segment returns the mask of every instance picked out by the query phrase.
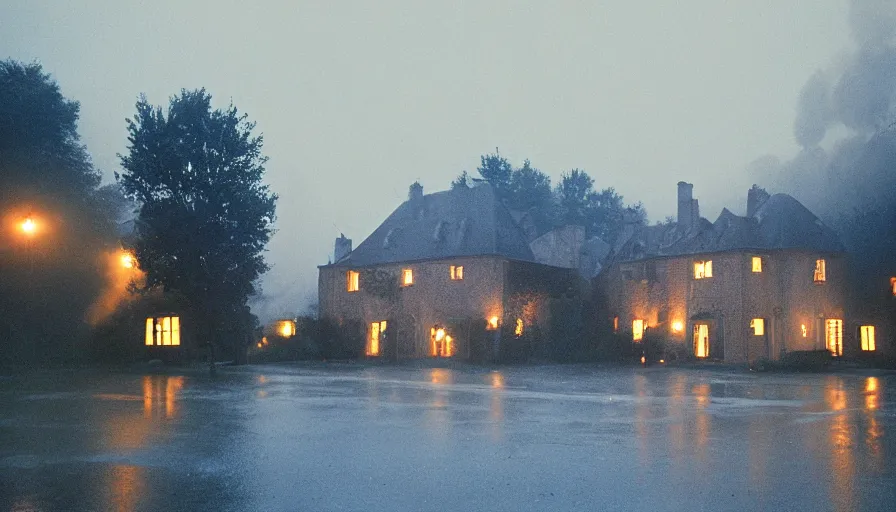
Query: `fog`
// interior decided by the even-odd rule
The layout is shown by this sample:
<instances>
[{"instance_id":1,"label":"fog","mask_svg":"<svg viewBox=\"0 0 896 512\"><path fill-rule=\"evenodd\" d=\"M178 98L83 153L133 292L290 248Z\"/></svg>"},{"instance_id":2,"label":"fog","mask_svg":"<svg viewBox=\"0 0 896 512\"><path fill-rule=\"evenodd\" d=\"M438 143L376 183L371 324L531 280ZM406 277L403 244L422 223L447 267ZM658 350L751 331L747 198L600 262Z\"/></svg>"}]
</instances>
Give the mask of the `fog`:
<instances>
[{"instance_id":1,"label":"fog","mask_svg":"<svg viewBox=\"0 0 896 512\"><path fill-rule=\"evenodd\" d=\"M652 221L675 213L675 182L692 181L704 215L713 219L724 205L742 213L746 190L759 176L772 192L783 161L823 162L839 139L870 135L884 119L880 99L894 77L873 75L873 70L893 69L891 2L884 0L786 0L694 1L676 5L658 0L636 4L620 0L605 2L465 2L442 5L408 2L284 2L250 5L239 2L108 2L74 3L13 1L0 4L0 57L40 61L59 83L65 96L81 102L80 133L94 160L110 182L126 143L125 122L141 92L158 105L183 88L206 87L221 107L232 101L264 134L269 162L267 180L280 196L277 229L266 256L275 267L263 280L265 298L255 308L263 318L300 311L316 297L317 265L325 264L340 231L359 243L405 198L409 184L418 179L428 192L445 189L461 170L474 172L480 156L497 148L516 165L528 158L556 182L561 173L577 166L592 175L598 188L613 186L629 201L643 201ZM856 76L841 88L842 76Z\"/></svg>"}]
</instances>

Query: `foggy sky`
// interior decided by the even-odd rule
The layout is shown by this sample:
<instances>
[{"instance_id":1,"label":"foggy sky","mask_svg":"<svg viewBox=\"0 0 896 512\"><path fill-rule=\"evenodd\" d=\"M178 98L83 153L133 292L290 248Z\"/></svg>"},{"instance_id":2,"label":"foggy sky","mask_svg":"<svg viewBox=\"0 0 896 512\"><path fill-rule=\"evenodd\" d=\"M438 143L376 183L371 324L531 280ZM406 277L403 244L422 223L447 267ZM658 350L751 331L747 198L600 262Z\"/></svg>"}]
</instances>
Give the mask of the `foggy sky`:
<instances>
[{"instance_id":1,"label":"foggy sky","mask_svg":"<svg viewBox=\"0 0 896 512\"><path fill-rule=\"evenodd\" d=\"M265 135L269 183L279 196L277 229L266 256L275 267L262 281L272 303L255 311L263 316L297 312L316 295L317 265L326 263L340 231L358 244L404 199L411 181L419 180L427 192L443 190L462 169L473 173L481 155L498 148L517 166L527 157L555 181L573 166L587 170L600 188L613 186L630 201L643 201L652 221L675 213L675 182L692 181L703 215L713 220L724 205L742 214L746 191L753 182L744 167L764 153L791 159L799 150L793 127L803 85L817 70L832 67L851 46L849 0L697 0L673 3L664 1L538 2L203 2L69 2L9 0L0 4L0 59L37 60L59 81L64 95L81 102L80 134L98 166L110 181L126 144L125 118L131 116L139 93L158 105L183 88L206 87L220 108L232 100ZM800 141L816 143L811 115Z\"/></svg>"}]
</instances>

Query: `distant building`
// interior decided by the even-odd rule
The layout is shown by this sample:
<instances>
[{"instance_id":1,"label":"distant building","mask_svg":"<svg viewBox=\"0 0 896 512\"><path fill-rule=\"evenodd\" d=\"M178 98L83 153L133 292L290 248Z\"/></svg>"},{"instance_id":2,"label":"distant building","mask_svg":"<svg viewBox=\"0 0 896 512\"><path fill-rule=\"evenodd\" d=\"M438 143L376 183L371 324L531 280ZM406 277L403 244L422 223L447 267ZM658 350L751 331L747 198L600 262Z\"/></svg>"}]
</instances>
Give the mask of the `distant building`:
<instances>
[{"instance_id":1,"label":"distant building","mask_svg":"<svg viewBox=\"0 0 896 512\"><path fill-rule=\"evenodd\" d=\"M539 258L530 246L530 239L537 233L527 234L487 183L424 195L421 184L411 185L408 199L353 251L351 241L342 235L335 243L334 263L319 267L319 316L345 326L352 323L364 332L366 356L396 358L447 357L484 360L502 356L519 360L548 352L551 306L557 300L577 301L587 282L578 271L593 269L597 259L586 254L588 248L599 252L600 243L585 244L584 233L571 228L551 236L574 245L563 251L542 241L534 245Z\"/></svg>"},{"instance_id":2,"label":"distant building","mask_svg":"<svg viewBox=\"0 0 896 512\"><path fill-rule=\"evenodd\" d=\"M794 198L783 194L769 195L755 186L749 191L746 216L738 216L725 209L714 223L700 217L698 202L692 196L692 185L681 181L678 185L678 221L654 226L628 226L615 247L606 271L599 276L597 288L617 330L638 342L652 332L676 345L682 355L731 362L745 362L765 358L776 360L788 351L826 349L838 356L857 352L861 348L856 341L863 327L850 323L846 317L847 268L844 249L836 234Z\"/></svg>"}]
</instances>

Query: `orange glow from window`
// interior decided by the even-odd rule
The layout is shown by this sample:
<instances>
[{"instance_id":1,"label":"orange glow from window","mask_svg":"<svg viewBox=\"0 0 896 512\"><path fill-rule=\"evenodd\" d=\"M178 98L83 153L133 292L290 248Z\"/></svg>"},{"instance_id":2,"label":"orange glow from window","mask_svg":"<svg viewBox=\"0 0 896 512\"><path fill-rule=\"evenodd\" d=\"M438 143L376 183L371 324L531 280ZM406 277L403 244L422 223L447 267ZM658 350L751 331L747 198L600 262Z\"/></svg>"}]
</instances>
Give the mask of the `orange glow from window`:
<instances>
[{"instance_id":1,"label":"orange glow from window","mask_svg":"<svg viewBox=\"0 0 896 512\"><path fill-rule=\"evenodd\" d=\"M464 280L464 266L456 266L452 265L450 268L450 280Z\"/></svg>"},{"instance_id":2,"label":"orange glow from window","mask_svg":"<svg viewBox=\"0 0 896 512\"><path fill-rule=\"evenodd\" d=\"M808 336L808 329L806 324L802 324L800 325L801 335L804 339L805 338Z\"/></svg>"},{"instance_id":3,"label":"orange glow from window","mask_svg":"<svg viewBox=\"0 0 896 512\"><path fill-rule=\"evenodd\" d=\"M367 343L366 354L368 356L376 356L380 355L380 340L387 328L387 321L381 321L377 322L370 323L368 345Z\"/></svg>"},{"instance_id":4,"label":"orange glow from window","mask_svg":"<svg viewBox=\"0 0 896 512\"><path fill-rule=\"evenodd\" d=\"M264 345L260 342L257 343L257 348L261 349L263 346Z\"/></svg>"},{"instance_id":5,"label":"orange glow from window","mask_svg":"<svg viewBox=\"0 0 896 512\"><path fill-rule=\"evenodd\" d=\"M896 277L891 277L890 279L891 291L893 296L896 297Z\"/></svg>"},{"instance_id":6,"label":"orange glow from window","mask_svg":"<svg viewBox=\"0 0 896 512\"><path fill-rule=\"evenodd\" d=\"M876 351L876 344L875 327L870 325L864 325L860 327L861 350L866 351Z\"/></svg>"},{"instance_id":7,"label":"orange glow from window","mask_svg":"<svg viewBox=\"0 0 896 512\"><path fill-rule=\"evenodd\" d=\"M680 333L684 330L684 325L682 321L674 321L672 324L672 331L676 333Z\"/></svg>"},{"instance_id":8,"label":"orange glow from window","mask_svg":"<svg viewBox=\"0 0 896 512\"><path fill-rule=\"evenodd\" d=\"M287 338L294 336L296 333L296 325L294 321L290 320L282 320L277 323L279 324L277 329L280 336Z\"/></svg>"},{"instance_id":9,"label":"orange glow from window","mask_svg":"<svg viewBox=\"0 0 896 512\"><path fill-rule=\"evenodd\" d=\"M359 272L350 270L346 272L347 292L357 292L359 289Z\"/></svg>"},{"instance_id":10,"label":"orange glow from window","mask_svg":"<svg viewBox=\"0 0 896 512\"><path fill-rule=\"evenodd\" d=\"M752 259L752 272L755 273L761 273L762 271L762 258L758 256L753 256Z\"/></svg>"},{"instance_id":11,"label":"orange glow from window","mask_svg":"<svg viewBox=\"0 0 896 512\"><path fill-rule=\"evenodd\" d=\"M713 276L712 271L712 260L707 260L705 261L696 261L694 264L694 278L697 279L709 278Z\"/></svg>"},{"instance_id":12,"label":"orange glow from window","mask_svg":"<svg viewBox=\"0 0 896 512\"><path fill-rule=\"evenodd\" d=\"M618 316L614 316L613 321L613 333L618 332L619 324L619 318Z\"/></svg>"},{"instance_id":13,"label":"orange glow from window","mask_svg":"<svg viewBox=\"0 0 896 512\"><path fill-rule=\"evenodd\" d=\"M145 324L145 346L179 346L181 341L180 332L180 324L179 317L175 316L165 316L167 317L147 318Z\"/></svg>"},{"instance_id":14,"label":"orange glow from window","mask_svg":"<svg viewBox=\"0 0 896 512\"><path fill-rule=\"evenodd\" d=\"M834 356L842 356L843 352L842 337L842 319L827 319L825 323L826 333L827 348Z\"/></svg>"},{"instance_id":15,"label":"orange glow from window","mask_svg":"<svg viewBox=\"0 0 896 512\"><path fill-rule=\"evenodd\" d=\"M413 271L412 269L402 269L402 286L410 286L414 284Z\"/></svg>"},{"instance_id":16,"label":"orange glow from window","mask_svg":"<svg viewBox=\"0 0 896 512\"><path fill-rule=\"evenodd\" d=\"M638 342L643 339L644 329L644 320L640 319L634 319L632 325L633 341Z\"/></svg>"},{"instance_id":17,"label":"orange glow from window","mask_svg":"<svg viewBox=\"0 0 896 512\"><path fill-rule=\"evenodd\" d=\"M487 330L494 330L498 329L499 323L499 317L497 316L491 316L488 320L487 326Z\"/></svg>"},{"instance_id":18,"label":"orange glow from window","mask_svg":"<svg viewBox=\"0 0 896 512\"><path fill-rule=\"evenodd\" d=\"M524 323L522 319L518 318L517 318L515 323L515 327L514 332L516 336L521 336L524 332Z\"/></svg>"},{"instance_id":19,"label":"orange glow from window","mask_svg":"<svg viewBox=\"0 0 896 512\"><path fill-rule=\"evenodd\" d=\"M764 319L760 318L755 318L751 320L750 325L751 329L753 329L753 334L756 336L762 336L766 333L764 332L765 328Z\"/></svg>"},{"instance_id":20,"label":"orange glow from window","mask_svg":"<svg viewBox=\"0 0 896 512\"><path fill-rule=\"evenodd\" d=\"M695 356L699 358L705 358L709 356L709 343L708 324L694 324L694 334Z\"/></svg>"},{"instance_id":21,"label":"orange glow from window","mask_svg":"<svg viewBox=\"0 0 896 512\"><path fill-rule=\"evenodd\" d=\"M823 259L817 259L814 272L813 277L814 282L819 283L826 281L826 261Z\"/></svg>"}]
</instances>

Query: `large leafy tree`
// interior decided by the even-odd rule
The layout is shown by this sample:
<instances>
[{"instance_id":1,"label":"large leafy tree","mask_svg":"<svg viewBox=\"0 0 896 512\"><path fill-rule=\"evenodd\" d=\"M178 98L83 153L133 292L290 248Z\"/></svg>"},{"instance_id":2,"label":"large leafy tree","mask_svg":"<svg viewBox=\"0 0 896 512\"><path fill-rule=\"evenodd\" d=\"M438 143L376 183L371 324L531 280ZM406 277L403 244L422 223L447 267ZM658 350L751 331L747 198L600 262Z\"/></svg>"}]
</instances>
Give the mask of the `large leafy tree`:
<instances>
[{"instance_id":1,"label":"large leafy tree","mask_svg":"<svg viewBox=\"0 0 896 512\"><path fill-rule=\"evenodd\" d=\"M167 292L179 294L191 304L200 337L213 351L217 344L240 361L254 321L246 306L249 297L255 293L257 279L269 268L262 255L272 233L277 198L262 181L267 159L262 153L263 137L252 133L256 126L232 105L224 109L212 109L211 96L203 89L182 92L171 99L167 111L149 104L144 97L137 102L135 118L128 120L129 144L127 154L120 156L123 172L116 175L125 193L138 203L136 255L141 268L146 274L146 287L161 287Z\"/></svg>"},{"instance_id":2,"label":"large leafy tree","mask_svg":"<svg viewBox=\"0 0 896 512\"><path fill-rule=\"evenodd\" d=\"M497 153L481 156L481 163L477 170L481 177L486 181L493 186L495 190L500 197L505 197L509 190L513 168L507 159L502 157Z\"/></svg>"},{"instance_id":3,"label":"large leafy tree","mask_svg":"<svg viewBox=\"0 0 896 512\"><path fill-rule=\"evenodd\" d=\"M119 197L113 187L100 188L100 174L94 167L77 131L80 107L78 102L65 98L55 80L37 64L0 60L0 214L3 220L0 237L0 329L2 344L0 361L41 361L69 359L83 353L81 343L89 332L84 315L102 287L102 274L98 264L99 253L114 242L114 205ZM38 228L30 236L22 231L19 225L30 216Z\"/></svg>"}]
</instances>

